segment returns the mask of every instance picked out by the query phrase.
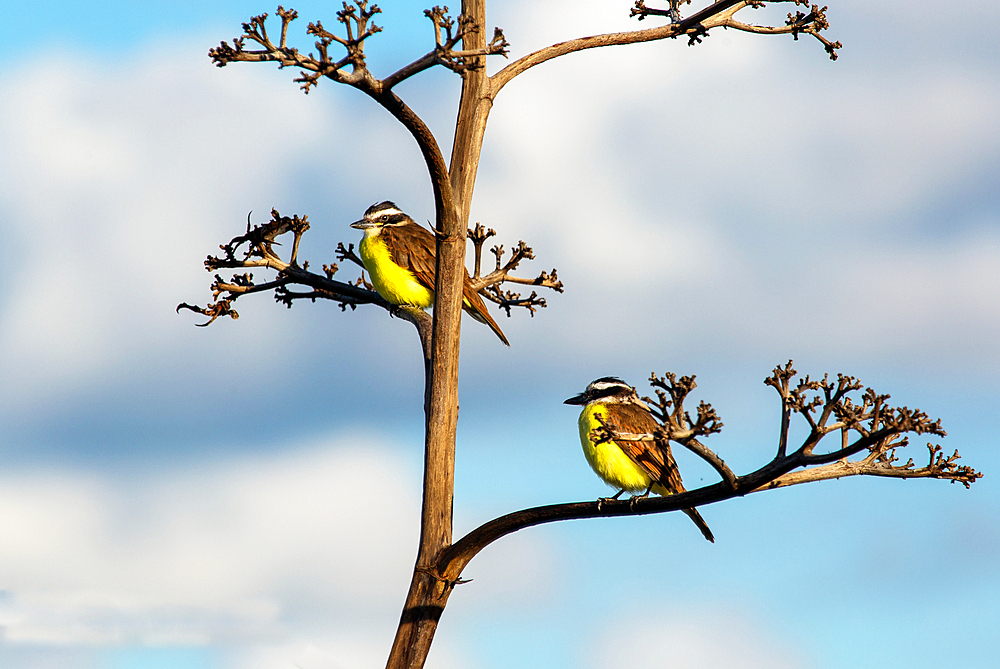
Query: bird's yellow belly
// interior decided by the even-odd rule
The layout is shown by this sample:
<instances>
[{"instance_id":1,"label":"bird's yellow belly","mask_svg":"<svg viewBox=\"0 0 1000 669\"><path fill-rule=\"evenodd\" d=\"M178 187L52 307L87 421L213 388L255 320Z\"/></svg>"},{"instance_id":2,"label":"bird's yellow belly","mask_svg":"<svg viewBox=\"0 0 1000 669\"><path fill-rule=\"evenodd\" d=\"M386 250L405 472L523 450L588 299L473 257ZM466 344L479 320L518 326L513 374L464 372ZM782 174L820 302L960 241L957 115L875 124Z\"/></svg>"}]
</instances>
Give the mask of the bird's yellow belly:
<instances>
[{"instance_id":1,"label":"bird's yellow belly","mask_svg":"<svg viewBox=\"0 0 1000 669\"><path fill-rule=\"evenodd\" d=\"M359 254L370 276L371 282L379 294L390 303L398 305L409 305L425 308L432 306L434 301L434 292L417 281L413 273L397 264L391 257L386 244L377 238L365 236L361 241L359 247Z\"/></svg>"},{"instance_id":2,"label":"bird's yellow belly","mask_svg":"<svg viewBox=\"0 0 1000 669\"><path fill-rule=\"evenodd\" d=\"M597 475L610 486L632 493L641 493L647 490L651 482L649 475L637 465L612 441L594 445L590 438L591 431L601 425L593 415L599 413L606 417L606 409L597 405L585 407L580 416L579 423L581 442L586 459Z\"/></svg>"}]
</instances>

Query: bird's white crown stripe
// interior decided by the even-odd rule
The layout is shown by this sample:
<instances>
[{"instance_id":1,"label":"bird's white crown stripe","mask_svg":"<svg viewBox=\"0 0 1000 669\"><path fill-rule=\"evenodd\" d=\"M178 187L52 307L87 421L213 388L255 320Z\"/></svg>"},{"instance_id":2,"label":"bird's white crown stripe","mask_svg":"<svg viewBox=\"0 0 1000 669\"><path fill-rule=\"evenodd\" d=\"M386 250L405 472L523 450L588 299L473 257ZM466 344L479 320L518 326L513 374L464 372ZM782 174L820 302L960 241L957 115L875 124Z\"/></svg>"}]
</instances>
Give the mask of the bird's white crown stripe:
<instances>
[{"instance_id":1,"label":"bird's white crown stripe","mask_svg":"<svg viewBox=\"0 0 1000 669\"><path fill-rule=\"evenodd\" d=\"M403 214L403 212L394 207L392 208L380 209L372 212L371 216L376 217L384 215L390 215Z\"/></svg>"},{"instance_id":2,"label":"bird's white crown stripe","mask_svg":"<svg viewBox=\"0 0 1000 669\"><path fill-rule=\"evenodd\" d=\"M620 388L631 388L627 384L619 382L607 382L603 381L601 382L592 383L590 387L595 390L602 390L615 387Z\"/></svg>"}]
</instances>

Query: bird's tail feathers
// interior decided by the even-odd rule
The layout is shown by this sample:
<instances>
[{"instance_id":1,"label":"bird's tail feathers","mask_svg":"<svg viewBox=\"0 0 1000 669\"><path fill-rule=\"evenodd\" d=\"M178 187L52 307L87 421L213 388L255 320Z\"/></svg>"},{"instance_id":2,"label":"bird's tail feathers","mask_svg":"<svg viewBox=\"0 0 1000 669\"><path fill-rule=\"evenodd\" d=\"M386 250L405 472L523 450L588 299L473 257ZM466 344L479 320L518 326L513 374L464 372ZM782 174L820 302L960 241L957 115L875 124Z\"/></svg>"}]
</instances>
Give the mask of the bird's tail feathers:
<instances>
[{"instance_id":1,"label":"bird's tail feathers","mask_svg":"<svg viewBox=\"0 0 1000 669\"><path fill-rule=\"evenodd\" d=\"M714 536L707 524L696 509L692 508L687 509L683 509L683 511L699 528L706 539L714 544Z\"/></svg>"},{"instance_id":2,"label":"bird's tail feathers","mask_svg":"<svg viewBox=\"0 0 1000 669\"><path fill-rule=\"evenodd\" d=\"M489 326L502 342L509 347L510 343L498 325L485 309L485 304L480 301L480 305L472 305L467 302L463 303L464 310L472 317L476 320ZM476 306L480 307L477 310Z\"/></svg>"}]
</instances>

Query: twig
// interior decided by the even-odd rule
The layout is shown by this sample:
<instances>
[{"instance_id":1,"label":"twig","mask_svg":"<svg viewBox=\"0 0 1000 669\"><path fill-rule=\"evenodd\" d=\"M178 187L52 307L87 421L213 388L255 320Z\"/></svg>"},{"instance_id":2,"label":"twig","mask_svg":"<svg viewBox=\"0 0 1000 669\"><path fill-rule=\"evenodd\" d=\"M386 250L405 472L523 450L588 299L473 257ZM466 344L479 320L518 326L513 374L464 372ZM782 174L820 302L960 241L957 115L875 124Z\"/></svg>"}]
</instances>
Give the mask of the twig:
<instances>
[{"instance_id":1,"label":"twig","mask_svg":"<svg viewBox=\"0 0 1000 669\"><path fill-rule=\"evenodd\" d=\"M485 242L496 234L494 230L485 228L480 222L466 233L474 246L474 271L472 275L472 285L484 298L498 304L510 317L512 308L526 308L533 317L537 308L544 308L547 302L534 291L527 298L521 294L510 290L504 291L499 287L504 283L514 283L548 288L560 293L564 291L564 285L558 278L556 268L549 273L543 271L533 279L510 275L523 260L530 260L534 258L533 250L522 241L510 252L510 258L504 263L504 247L498 244L491 249L495 259L495 270L485 276L481 276L482 258L482 250Z\"/></svg>"}]
</instances>

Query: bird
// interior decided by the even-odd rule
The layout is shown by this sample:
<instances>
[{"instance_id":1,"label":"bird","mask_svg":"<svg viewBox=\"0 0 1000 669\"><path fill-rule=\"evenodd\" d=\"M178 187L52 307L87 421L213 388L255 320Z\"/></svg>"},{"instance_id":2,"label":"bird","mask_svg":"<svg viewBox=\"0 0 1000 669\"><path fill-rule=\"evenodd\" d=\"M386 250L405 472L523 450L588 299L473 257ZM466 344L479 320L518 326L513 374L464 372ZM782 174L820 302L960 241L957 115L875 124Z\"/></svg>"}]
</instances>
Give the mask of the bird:
<instances>
[{"instance_id":1,"label":"bird","mask_svg":"<svg viewBox=\"0 0 1000 669\"><path fill-rule=\"evenodd\" d=\"M601 377L590 383L582 393L566 400L563 404L583 406L579 419L580 438L585 456L592 469L608 485L620 489L614 499L626 491L644 498L650 491L663 496L680 493L685 491L677 465L668 445L652 441L616 441L597 443L591 438L591 432L602 425L595 416L600 415L610 429L623 434L652 434L660 426L648 405L640 399L634 388L618 377ZM699 528L706 539L714 544L714 536L696 508L682 509Z\"/></svg>"},{"instance_id":2,"label":"bird","mask_svg":"<svg viewBox=\"0 0 1000 669\"><path fill-rule=\"evenodd\" d=\"M371 205L361 219L349 225L353 228L364 230L364 235L359 246L360 257L378 294L392 304L429 308L434 302L436 246L434 234L417 223L389 200ZM505 345L510 346L508 339L488 312L482 299L472 285L470 277L466 269L463 284L463 309L476 320L489 326Z\"/></svg>"}]
</instances>

